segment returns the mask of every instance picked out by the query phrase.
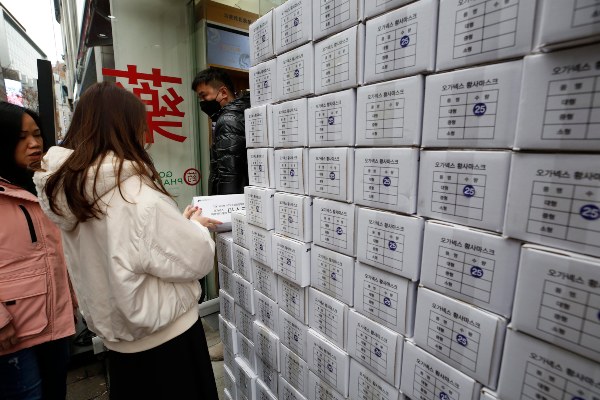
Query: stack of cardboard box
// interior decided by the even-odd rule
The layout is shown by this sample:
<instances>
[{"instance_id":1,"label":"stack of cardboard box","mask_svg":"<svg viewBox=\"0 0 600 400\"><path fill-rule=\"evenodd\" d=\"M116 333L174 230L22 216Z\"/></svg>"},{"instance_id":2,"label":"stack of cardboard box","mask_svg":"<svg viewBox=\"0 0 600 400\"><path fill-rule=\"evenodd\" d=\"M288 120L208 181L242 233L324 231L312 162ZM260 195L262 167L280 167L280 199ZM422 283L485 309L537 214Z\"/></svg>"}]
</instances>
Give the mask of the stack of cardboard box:
<instances>
[{"instance_id":1,"label":"stack of cardboard box","mask_svg":"<svg viewBox=\"0 0 600 400\"><path fill-rule=\"evenodd\" d=\"M380 399L459 400L597 398L600 394L600 46L600 2L593 0L319 0L289 0L251 25L252 66L251 71L252 108L245 113L250 185L246 190L246 218L236 214L232 219L235 244L230 252L219 250L223 341L229 350L228 393L231 398L305 400Z\"/></svg>"}]
</instances>

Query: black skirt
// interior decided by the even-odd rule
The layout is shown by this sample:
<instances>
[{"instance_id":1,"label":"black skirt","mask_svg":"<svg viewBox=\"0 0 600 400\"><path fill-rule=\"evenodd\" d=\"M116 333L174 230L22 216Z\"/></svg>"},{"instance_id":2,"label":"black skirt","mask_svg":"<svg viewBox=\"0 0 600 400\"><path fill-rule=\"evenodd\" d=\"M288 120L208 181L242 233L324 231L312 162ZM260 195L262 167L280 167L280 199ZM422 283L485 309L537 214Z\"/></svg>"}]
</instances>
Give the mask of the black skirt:
<instances>
[{"instance_id":1,"label":"black skirt","mask_svg":"<svg viewBox=\"0 0 600 400\"><path fill-rule=\"evenodd\" d=\"M201 318L192 327L182 334L155 348L137 353L120 353L113 351L108 351L108 359L109 391L111 400L153 399L184 400L191 399L218 400L218 395Z\"/></svg>"}]
</instances>

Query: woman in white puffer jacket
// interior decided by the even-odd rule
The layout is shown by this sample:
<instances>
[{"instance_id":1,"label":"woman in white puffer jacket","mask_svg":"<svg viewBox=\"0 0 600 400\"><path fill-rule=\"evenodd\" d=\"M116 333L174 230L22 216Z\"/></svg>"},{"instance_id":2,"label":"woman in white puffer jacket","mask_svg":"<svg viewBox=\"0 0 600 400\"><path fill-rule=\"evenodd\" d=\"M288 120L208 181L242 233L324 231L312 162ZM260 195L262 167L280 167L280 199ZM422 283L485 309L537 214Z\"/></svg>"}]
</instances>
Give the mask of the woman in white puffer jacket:
<instances>
[{"instance_id":1,"label":"woman in white puffer jacket","mask_svg":"<svg viewBox=\"0 0 600 400\"><path fill-rule=\"evenodd\" d=\"M197 306L201 291L198 280L213 270L214 243L207 228L219 222L202 216L201 212L186 210L183 217L164 187L150 157L143 147L147 130L145 106L134 94L107 82L93 85L81 96L62 147L50 147L34 177L43 211L61 228L66 259L81 309L90 329L102 339L109 351L111 399L151 398L156 399L217 399L215 382Z\"/></svg>"}]
</instances>

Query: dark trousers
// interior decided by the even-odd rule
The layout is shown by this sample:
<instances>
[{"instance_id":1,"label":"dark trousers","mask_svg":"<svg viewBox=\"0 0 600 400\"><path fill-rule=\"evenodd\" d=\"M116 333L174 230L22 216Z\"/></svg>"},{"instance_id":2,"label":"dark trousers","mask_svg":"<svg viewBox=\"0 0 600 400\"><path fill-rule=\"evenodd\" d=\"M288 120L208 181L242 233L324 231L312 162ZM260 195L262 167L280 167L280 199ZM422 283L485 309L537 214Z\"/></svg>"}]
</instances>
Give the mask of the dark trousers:
<instances>
[{"instance_id":1,"label":"dark trousers","mask_svg":"<svg viewBox=\"0 0 600 400\"><path fill-rule=\"evenodd\" d=\"M108 362L110 400L152 399L185 400L190 399L217 400L218 396L213 372L205 336L200 318L190 329L177 337L155 348L142 352L129 354L112 351L108 351Z\"/></svg>"},{"instance_id":2,"label":"dark trousers","mask_svg":"<svg viewBox=\"0 0 600 400\"><path fill-rule=\"evenodd\" d=\"M0 356L0 400L31 400L35 399L62 400L66 399L66 381L69 357L69 338L63 338L21 350L11 354Z\"/></svg>"}]
</instances>

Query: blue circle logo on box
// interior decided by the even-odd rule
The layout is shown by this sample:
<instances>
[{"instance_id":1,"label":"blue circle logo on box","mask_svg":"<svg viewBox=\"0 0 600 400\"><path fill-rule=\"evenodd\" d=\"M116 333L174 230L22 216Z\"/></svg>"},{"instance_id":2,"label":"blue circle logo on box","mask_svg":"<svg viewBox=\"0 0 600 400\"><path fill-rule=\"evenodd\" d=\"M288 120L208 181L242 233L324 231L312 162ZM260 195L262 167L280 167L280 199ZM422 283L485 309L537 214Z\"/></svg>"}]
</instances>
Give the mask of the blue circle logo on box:
<instances>
[{"instance_id":1,"label":"blue circle logo on box","mask_svg":"<svg viewBox=\"0 0 600 400\"><path fill-rule=\"evenodd\" d=\"M482 116L486 113L487 109L487 105L484 103L476 103L473 107L473 114L477 116Z\"/></svg>"},{"instance_id":2,"label":"blue circle logo on box","mask_svg":"<svg viewBox=\"0 0 600 400\"><path fill-rule=\"evenodd\" d=\"M463 189L463 194L465 197L469 197L469 198L474 196L476 192L474 187L471 185L465 185Z\"/></svg>"},{"instance_id":3,"label":"blue circle logo on box","mask_svg":"<svg viewBox=\"0 0 600 400\"><path fill-rule=\"evenodd\" d=\"M472 276L476 278L482 278L484 274L484 273L483 269L477 266L472 266L470 270L471 277Z\"/></svg>"},{"instance_id":4,"label":"blue circle logo on box","mask_svg":"<svg viewBox=\"0 0 600 400\"><path fill-rule=\"evenodd\" d=\"M600 218L600 208L594 204L589 204L582 206L580 209L580 214L584 219L592 221L596 220Z\"/></svg>"},{"instance_id":5,"label":"blue circle logo on box","mask_svg":"<svg viewBox=\"0 0 600 400\"><path fill-rule=\"evenodd\" d=\"M400 39L400 45L403 49L404 48L408 46L410 42L410 37L406 35Z\"/></svg>"}]
</instances>

